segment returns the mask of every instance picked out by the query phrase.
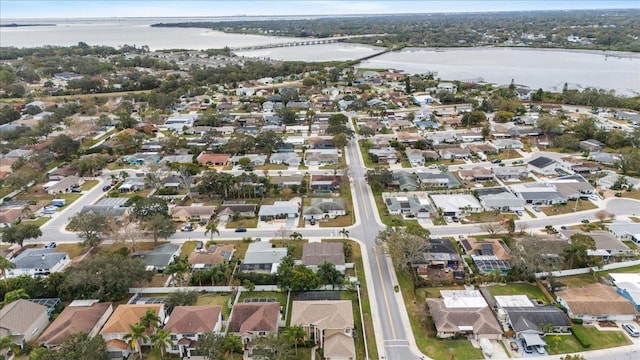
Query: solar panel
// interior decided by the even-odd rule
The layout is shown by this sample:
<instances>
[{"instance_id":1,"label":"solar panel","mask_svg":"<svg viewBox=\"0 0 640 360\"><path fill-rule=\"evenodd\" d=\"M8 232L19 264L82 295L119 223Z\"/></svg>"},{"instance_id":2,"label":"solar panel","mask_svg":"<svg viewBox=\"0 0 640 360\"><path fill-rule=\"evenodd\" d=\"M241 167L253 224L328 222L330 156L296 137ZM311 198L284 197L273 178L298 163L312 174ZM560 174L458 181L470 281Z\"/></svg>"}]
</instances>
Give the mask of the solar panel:
<instances>
[{"instance_id":1,"label":"solar panel","mask_svg":"<svg viewBox=\"0 0 640 360\"><path fill-rule=\"evenodd\" d=\"M481 248L482 254L482 255L489 256L494 255L493 247L492 244L482 244Z\"/></svg>"},{"instance_id":2,"label":"solar panel","mask_svg":"<svg viewBox=\"0 0 640 360\"><path fill-rule=\"evenodd\" d=\"M463 239L461 242L463 248L467 251L471 250L472 248L470 244L467 239Z\"/></svg>"},{"instance_id":3,"label":"solar panel","mask_svg":"<svg viewBox=\"0 0 640 360\"><path fill-rule=\"evenodd\" d=\"M244 303L266 303L277 302L277 299L273 298L245 298L244 301Z\"/></svg>"},{"instance_id":4,"label":"solar panel","mask_svg":"<svg viewBox=\"0 0 640 360\"><path fill-rule=\"evenodd\" d=\"M340 291L308 291L310 292L305 292L298 294L298 299L301 300L340 300Z\"/></svg>"},{"instance_id":5,"label":"solar panel","mask_svg":"<svg viewBox=\"0 0 640 360\"><path fill-rule=\"evenodd\" d=\"M146 297L142 297L136 300L136 304L166 304L168 299L169 298L161 297L152 297L144 298Z\"/></svg>"}]
</instances>

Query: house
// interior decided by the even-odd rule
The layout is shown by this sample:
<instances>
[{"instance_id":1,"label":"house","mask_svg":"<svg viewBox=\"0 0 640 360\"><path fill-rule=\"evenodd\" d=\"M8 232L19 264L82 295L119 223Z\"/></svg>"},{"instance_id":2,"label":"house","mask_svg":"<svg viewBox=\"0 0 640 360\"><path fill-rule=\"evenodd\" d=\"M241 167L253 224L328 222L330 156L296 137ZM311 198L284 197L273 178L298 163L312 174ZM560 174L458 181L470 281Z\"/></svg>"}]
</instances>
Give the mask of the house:
<instances>
[{"instance_id":1,"label":"house","mask_svg":"<svg viewBox=\"0 0 640 360\"><path fill-rule=\"evenodd\" d=\"M621 241L631 241L640 246L640 223L621 221L616 221L607 225L608 229L614 236Z\"/></svg>"},{"instance_id":2,"label":"house","mask_svg":"<svg viewBox=\"0 0 640 360\"><path fill-rule=\"evenodd\" d=\"M588 159L600 163L600 164L612 166L619 162L620 162L621 158L616 154L606 153L608 152L595 151L597 152L589 152Z\"/></svg>"},{"instance_id":3,"label":"house","mask_svg":"<svg viewBox=\"0 0 640 360\"><path fill-rule=\"evenodd\" d=\"M279 219L296 218L299 214L299 205L295 203L288 201L276 201L271 205L262 205L259 210L258 215L261 221L269 221L275 219Z\"/></svg>"},{"instance_id":4,"label":"house","mask_svg":"<svg viewBox=\"0 0 640 360\"><path fill-rule=\"evenodd\" d=\"M415 167L424 166L425 161L425 157L422 150L408 148L408 149L405 150L405 154L411 166Z\"/></svg>"},{"instance_id":5,"label":"house","mask_svg":"<svg viewBox=\"0 0 640 360\"><path fill-rule=\"evenodd\" d=\"M318 166L335 164L340 161L340 151L337 149L310 149L305 152L305 164L309 166Z\"/></svg>"},{"instance_id":6,"label":"house","mask_svg":"<svg viewBox=\"0 0 640 360\"><path fill-rule=\"evenodd\" d=\"M556 160L543 156L541 156L531 160L527 164L527 168L530 172L534 172L543 175L553 175L557 174L556 170L559 166L559 164Z\"/></svg>"},{"instance_id":7,"label":"house","mask_svg":"<svg viewBox=\"0 0 640 360\"><path fill-rule=\"evenodd\" d=\"M574 175L564 176L546 182L555 187L557 191L567 199L574 200L580 198L586 198L590 195L595 193L595 189L583 176L576 174Z\"/></svg>"},{"instance_id":8,"label":"house","mask_svg":"<svg viewBox=\"0 0 640 360\"><path fill-rule=\"evenodd\" d=\"M545 306L532 306L521 307L500 307L498 312L502 311L506 316L506 320L512 330L516 333L516 337L524 340L527 346L545 346L544 335L551 334L568 333L572 325L571 321L563 311L555 306L551 305Z\"/></svg>"},{"instance_id":9,"label":"house","mask_svg":"<svg viewBox=\"0 0 640 360\"><path fill-rule=\"evenodd\" d=\"M232 156L228 154L224 154L210 153L203 152L198 155L196 161L201 165L205 165L211 168L220 168L226 166Z\"/></svg>"},{"instance_id":10,"label":"house","mask_svg":"<svg viewBox=\"0 0 640 360\"><path fill-rule=\"evenodd\" d=\"M459 175L461 179L469 181L483 182L484 181L492 181L494 177L491 168L480 167L479 166L469 169L463 169L459 170Z\"/></svg>"},{"instance_id":11,"label":"house","mask_svg":"<svg viewBox=\"0 0 640 360\"><path fill-rule=\"evenodd\" d=\"M439 195L433 194L429 197L431 197L433 204L436 209L441 210L444 216L462 216L467 213L482 212L482 207L473 195L465 194Z\"/></svg>"},{"instance_id":12,"label":"house","mask_svg":"<svg viewBox=\"0 0 640 360\"><path fill-rule=\"evenodd\" d=\"M232 217L237 216L245 218L253 218L256 214L257 208L257 204L248 204L243 201L224 201L222 205L220 205L216 218L220 221L229 221Z\"/></svg>"},{"instance_id":13,"label":"house","mask_svg":"<svg viewBox=\"0 0 640 360\"><path fill-rule=\"evenodd\" d=\"M325 300L323 301L293 301L291 313L291 326L301 326L306 333L308 338L313 340L323 351L324 359L329 360L356 360L354 334L355 336L353 310L351 301L345 300Z\"/></svg>"},{"instance_id":14,"label":"house","mask_svg":"<svg viewBox=\"0 0 640 360\"><path fill-rule=\"evenodd\" d=\"M608 189L612 187L623 177L625 184L621 186L624 188L640 189L640 179L628 176L620 175L612 172L607 175L603 177L596 180L596 184L600 186L604 189Z\"/></svg>"},{"instance_id":15,"label":"house","mask_svg":"<svg viewBox=\"0 0 640 360\"><path fill-rule=\"evenodd\" d=\"M292 175L273 176L269 178L270 184L275 186L279 189L299 187L301 184L304 177L302 174L298 175L299 174L290 174Z\"/></svg>"},{"instance_id":16,"label":"house","mask_svg":"<svg viewBox=\"0 0 640 360\"><path fill-rule=\"evenodd\" d=\"M537 183L529 183L510 185L509 188L515 195L524 200L526 204L541 205L565 204L567 200L566 196L559 192L553 184L536 182Z\"/></svg>"},{"instance_id":17,"label":"house","mask_svg":"<svg viewBox=\"0 0 640 360\"><path fill-rule=\"evenodd\" d=\"M287 249L285 248L273 247L271 243L267 242L254 242L249 245L241 266L241 271L269 273L275 274L282 259L287 255Z\"/></svg>"},{"instance_id":18,"label":"house","mask_svg":"<svg viewBox=\"0 0 640 360\"><path fill-rule=\"evenodd\" d=\"M488 274L497 271L504 275L507 274L510 268L510 258L511 260L510 250L504 242L500 239L484 239L480 241L474 237L458 238L460 246L465 254L470 256L478 270L482 274Z\"/></svg>"},{"instance_id":19,"label":"house","mask_svg":"<svg viewBox=\"0 0 640 360\"><path fill-rule=\"evenodd\" d=\"M208 221L214 217L216 207L214 206L190 205L192 206L175 206L170 209L170 214L173 221L184 222L189 222Z\"/></svg>"},{"instance_id":20,"label":"house","mask_svg":"<svg viewBox=\"0 0 640 360\"><path fill-rule=\"evenodd\" d=\"M40 305L25 299L18 299L0 308L0 338L9 337L12 343L18 345L21 349L29 342L34 339L46 328L49 323L49 317L46 306Z\"/></svg>"},{"instance_id":21,"label":"house","mask_svg":"<svg viewBox=\"0 0 640 360\"><path fill-rule=\"evenodd\" d=\"M167 119L164 124L159 127L163 130L167 130L179 133L182 133L184 129L192 127L197 119L196 115L178 115L176 116L172 116Z\"/></svg>"},{"instance_id":22,"label":"house","mask_svg":"<svg viewBox=\"0 0 640 360\"><path fill-rule=\"evenodd\" d=\"M428 239L429 251L423 252L421 257L411 264L416 267L419 274L424 274L427 268L444 268L457 269L462 263L462 259L456 250L454 244L448 239L432 238Z\"/></svg>"},{"instance_id":23,"label":"house","mask_svg":"<svg viewBox=\"0 0 640 360\"><path fill-rule=\"evenodd\" d=\"M457 336L468 336L477 341L481 339L490 339L501 340L503 331L486 301L478 290L440 290L442 298L428 298L426 301L437 331L437 337L442 338L453 338Z\"/></svg>"},{"instance_id":24,"label":"house","mask_svg":"<svg viewBox=\"0 0 640 360\"><path fill-rule=\"evenodd\" d=\"M389 215L402 215L411 218L425 219L431 217L432 211L429 200L427 197L426 193L418 194L402 194L402 196L396 193L382 193L382 198L387 208Z\"/></svg>"},{"instance_id":25,"label":"house","mask_svg":"<svg viewBox=\"0 0 640 360\"><path fill-rule=\"evenodd\" d=\"M53 195L59 194L70 193L74 189L81 186L85 182L83 178L76 176L69 176L53 183L48 183L43 186L44 189L48 194Z\"/></svg>"},{"instance_id":26,"label":"house","mask_svg":"<svg viewBox=\"0 0 640 360\"><path fill-rule=\"evenodd\" d=\"M344 273L345 267L344 246L342 243L324 242L312 242L303 244L302 260L302 264L310 268L315 271L317 271L318 267L325 262L333 263L338 271Z\"/></svg>"},{"instance_id":27,"label":"house","mask_svg":"<svg viewBox=\"0 0 640 360\"><path fill-rule=\"evenodd\" d=\"M22 208L2 208L0 211L0 228L5 227L10 227L19 220L21 220L27 216L22 210Z\"/></svg>"},{"instance_id":28,"label":"house","mask_svg":"<svg viewBox=\"0 0 640 360\"><path fill-rule=\"evenodd\" d=\"M123 156L122 160L128 164L137 166L158 163L161 159L161 154L156 152L146 152L142 153L136 153L132 155Z\"/></svg>"},{"instance_id":29,"label":"house","mask_svg":"<svg viewBox=\"0 0 640 360\"><path fill-rule=\"evenodd\" d=\"M315 193L329 193L340 189L341 181L341 176L331 175L311 175L310 188Z\"/></svg>"},{"instance_id":30,"label":"house","mask_svg":"<svg viewBox=\"0 0 640 360\"><path fill-rule=\"evenodd\" d=\"M105 324L113 312L113 306L111 302L99 302L99 300L74 300L62 311L39 338L38 343L42 346L49 348L56 348L69 336L75 334L84 333L91 337L95 337Z\"/></svg>"},{"instance_id":31,"label":"house","mask_svg":"<svg viewBox=\"0 0 640 360\"><path fill-rule=\"evenodd\" d=\"M423 187L428 188L442 188L453 189L458 188L462 185L455 175L449 172L429 171L430 172L417 171L417 177L419 182Z\"/></svg>"},{"instance_id":32,"label":"house","mask_svg":"<svg viewBox=\"0 0 640 360\"><path fill-rule=\"evenodd\" d=\"M15 267L6 271L6 278L21 276L19 275L44 276L60 271L70 263L69 255L65 252L57 252L53 249L35 248L33 249L26 249L17 256L10 260L15 266Z\"/></svg>"},{"instance_id":33,"label":"house","mask_svg":"<svg viewBox=\"0 0 640 360\"><path fill-rule=\"evenodd\" d=\"M587 256L599 256L606 260L608 260L611 256L622 255L631 255L635 252L609 232L605 231L591 231L585 234L581 231L569 230L559 230L565 239L570 239L573 234L583 234L587 235L593 239L595 243L595 250L587 249Z\"/></svg>"},{"instance_id":34,"label":"house","mask_svg":"<svg viewBox=\"0 0 640 360\"><path fill-rule=\"evenodd\" d=\"M600 151L605 148L605 144L597 140L593 139L588 139L579 142L579 147L583 150L584 150L591 152L595 152Z\"/></svg>"},{"instance_id":35,"label":"house","mask_svg":"<svg viewBox=\"0 0 640 360\"><path fill-rule=\"evenodd\" d=\"M438 150L440 158L448 160L455 159L467 159L471 157L471 152L468 148L454 147L444 148Z\"/></svg>"},{"instance_id":36,"label":"house","mask_svg":"<svg viewBox=\"0 0 640 360\"><path fill-rule=\"evenodd\" d=\"M239 336L246 348L252 340L258 337L263 337L268 335L277 333L279 327L280 313L281 305L277 302L269 302L265 303L259 302L252 302L248 303L236 303L233 307L227 326L227 332L233 335Z\"/></svg>"},{"instance_id":37,"label":"house","mask_svg":"<svg viewBox=\"0 0 640 360\"><path fill-rule=\"evenodd\" d=\"M290 166L298 166L301 164L302 160L301 156L295 152L277 152L279 153L274 153L270 155L269 159L269 163L274 164L282 164Z\"/></svg>"},{"instance_id":38,"label":"house","mask_svg":"<svg viewBox=\"0 0 640 360\"><path fill-rule=\"evenodd\" d=\"M522 142L518 140L512 139L497 139L490 142L499 150L520 149L524 148L524 146Z\"/></svg>"},{"instance_id":39,"label":"house","mask_svg":"<svg viewBox=\"0 0 640 360\"><path fill-rule=\"evenodd\" d=\"M402 191L416 191L419 186L417 180L416 175L405 171L397 171L392 173L392 181L389 185Z\"/></svg>"},{"instance_id":40,"label":"house","mask_svg":"<svg viewBox=\"0 0 640 360\"><path fill-rule=\"evenodd\" d=\"M155 271L162 273L170 263L174 261L175 257L179 256L180 254L181 245L168 243L156 247L152 250L141 250L134 252L131 256L135 258L139 258L144 261L147 266L147 271Z\"/></svg>"},{"instance_id":41,"label":"house","mask_svg":"<svg viewBox=\"0 0 640 360\"><path fill-rule=\"evenodd\" d=\"M516 166L512 166L506 167L492 167L492 172L496 178L505 181L511 181L516 180L518 181L525 178L529 177L529 171L524 167Z\"/></svg>"},{"instance_id":42,"label":"house","mask_svg":"<svg viewBox=\"0 0 640 360\"><path fill-rule=\"evenodd\" d=\"M144 316L148 310L152 311L155 315L159 317L162 325L166 317L164 304L122 304L117 307L101 330L100 335L104 338L110 358L127 358L131 352L135 351L135 349L131 349L129 343L124 339L125 335L131 332L130 326L139 322L140 318ZM151 342L147 338L142 338L140 345L145 346L150 346Z\"/></svg>"},{"instance_id":43,"label":"house","mask_svg":"<svg viewBox=\"0 0 640 360\"><path fill-rule=\"evenodd\" d=\"M368 150L368 155L373 161L377 163L390 164L394 164L398 162L398 157L395 149L390 147L389 148L377 149L372 148Z\"/></svg>"},{"instance_id":44,"label":"house","mask_svg":"<svg viewBox=\"0 0 640 360\"><path fill-rule=\"evenodd\" d=\"M222 315L221 306L215 305L203 305L201 306L176 306L171 313L164 327L170 334L171 345L167 349L169 353L177 354L183 358L191 358L192 352L196 349L197 341L208 334L215 333L220 333L222 326Z\"/></svg>"},{"instance_id":45,"label":"house","mask_svg":"<svg viewBox=\"0 0 640 360\"><path fill-rule=\"evenodd\" d=\"M211 245L205 250L195 250L190 253L188 257L188 262L194 270L201 269L207 269L216 265L230 261L235 251L235 245L227 244L229 245Z\"/></svg>"},{"instance_id":46,"label":"house","mask_svg":"<svg viewBox=\"0 0 640 360\"><path fill-rule=\"evenodd\" d=\"M480 201L480 203L485 210L488 211L498 210L497 211L505 212L524 211L525 204L524 200L516 196L507 189L503 187L493 187L491 188L480 188L473 190Z\"/></svg>"},{"instance_id":47,"label":"house","mask_svg":"<svg viewBox=\"0 0 640 360\"><path fill-rule=\"evenodd\" d=\"M636 273L610 273L609 277L615 286L618 293L620 295L632 302L636 309L636 310L640 311L640 274Z\"/></svg>"},{"instance_id":48,"label":"house","mask_svg":"<svg viewBox=\"0 0 640 360\"><path fill-rule=\"evenodd\" d=\"M468 143L473 142L477 142L485 140L481 133L475 132L464 132L459 134L458 135L462 142Z\"/></svg>"},{"instance_id":49,"label":"house","mask_svg":"<svg viewBox=\"0 0 640 360\"><path fill-rule=\"evenodd\" d=\"M440 92L445 92L455 94L457 91L457 87L455 84L448 82L444 82L437 85L437 91Z\"/></svg>"},{"instance_id":50,"label":"house","mask_svg":"<svg viewBox=\"0 0 640 360\"><path fill-rule=\"evenodd\" d=\"M146 184L144 178L136 177L127 177L124 181L118 188L119 193L128 193L140 191L146 188Z\"/></svg>"},{"instance_id":51,"label":"house","mask_svg":"<svg viewBox=\"0 0 640 360\"><path fill-rule=\"evenodd\" d=\"M608 285L596 283L579 288L571 288L556 292L557 302L565 308L569 317L581 319L586 322L597 321L631 321L637 316L638 312L634 306L629 300L618 294L614 288Z\"/></svg>"},{"instance_id":52,"label":"house","mask_svg":"<svg viewBox=\"0 0 640 360\"><path fill-rule=\"evenodd\" d=\"M235 155L230 158L229 161L230 162L235 166L239 165L239 163L240 159L247 158L250 160L250 164L254 166L261 166L265 165L267 157L266 155L260 154L246 154L242 155Z\"/></svg>"},{"instance_id":53,"label":"house","mask_svg":"<svg viewBox=\"0 0 640 360\"><path fill-rule=\"evenodd\" d=\"M344 200L331 198L327 199L319 198L312 198L310 206L305 206L302 211L303 219L308 220L314 219L318 220L323 219L333 219L337 217L346 215L346 208Z\"/></svg>"}]
</instances>

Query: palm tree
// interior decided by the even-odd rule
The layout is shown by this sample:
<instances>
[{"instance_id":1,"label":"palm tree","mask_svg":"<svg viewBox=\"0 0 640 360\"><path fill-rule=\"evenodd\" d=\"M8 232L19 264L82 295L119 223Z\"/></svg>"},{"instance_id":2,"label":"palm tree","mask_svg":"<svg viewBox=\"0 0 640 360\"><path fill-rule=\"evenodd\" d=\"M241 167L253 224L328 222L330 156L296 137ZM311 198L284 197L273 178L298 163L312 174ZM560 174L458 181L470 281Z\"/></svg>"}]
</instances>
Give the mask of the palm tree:
<instances>
[{"instance_id":1,"label":"palm tree","mask_svg":"<svg viewBox=\"0 0 640 360\"><path fill-rule=\"evenodd\" d=\"M129 340L129 344L133 350L138 352L140 360L142 358L142 354L140 344L144 339L148 339L146 332L148 328L140 324L130 324L129 326L131 331L123 336L123 340Z\"/></svg>"},{"instance_id":2,"label":"palm tree","mask_svg":"<svg viewBox=\"0 0 640 360\"><path fill-rule=\"evenodd\" d=\"M25 289L20 288L20 289L13 290L8 292L4 294L4 300L0 305L5 305L13 302L14 301L21 299L29 299L30 297L28 293L27 293Z\"/></svg>"},{"instance_id":3,"label":"palm tree","mask_svg":"<svg viewBox=\"0 0 640 360\"><path fill-rule=\"evenodd\" d=\"M285 329L285 335L289 341L290 341L294 342L296 354L297 354L297 346L299 341L304 340L306 334L302 326L298 325L294 325L289 327Z\"/></svg>"},{"instance_id":4,"label":"palm tree","mask_svg":"<svg viewBox=\"0 0 640 360\"><path fill-rule=\"evenodd\" d=\"M217 227L217 222L215 221L209 221L206 226L205 236L208 234L210 234L210 239L213 240L213 237L214 233L219 236L220 235L219 230Z\"/></svg>"},{"instance_id":5,"label":"palm tree","mask_svg":"<svg viewBox=\"0 0 640 360\"><path fill-rule=\"evenodd\" d=\"M301 233L297 232L293 232L290 236L294 241L297 240L302 240L303 235Z\"/></svg>"},{"instance_id":6,"label":"palm tree","mask_svg":"<svg viewBox=\"0 0 640 360\"><path fill-rule=\"evenodd\" d=\"M340 233L338 234L341 234L344 238L349 239L349 231L344 228L338 232Z\"/></svg>"},{"instance_id":7,"label":"palm tree","mask_svg":"<svg viewBox=\"0 0 640 360\"><path fill-rule=\"evenodd\" d=\"M15 268L15 264L11 262L11 261L4 257L0 257L0 279L3 279L5 276L6 270L9 269Z\"/></svg>"},{"instance_id":8,"label":"palm tree","mask_svg":"<svg viewBox=\"0 0 640 360\"><path fill-rule=\"evenodd\" d=\"M161 320L159 316L152 310L148 309L144 315L139 319L139 325L144 326L145 329L147 329L151 330L155 329L161 324Z\"/></svg>"},{"instance_id":9,"label":"palm tree","mask_svg":"<svg viewBox=\"0 0 640 360\"><path fill-rule=\"evenodd\" d=\"M153 344L153 348L160 353L161 360L164 360L167 347L171 346L171 335L169 331L164 329L159 329L156 333L152 334L150 338Z\"/></svg>"},{"instance_id":10,"label":"palm tree","mask_svg":"<svg viewBox=\"0 0 640 360\"><path fill-rule=\"evenodd\" d=\"M12 336L5 336L0 338L0 354L9 355L10 352L17 355L19 353L20 349L18 345L14 343L11 337Z\"/></svg>"},{"instance_id":11,"label":"palm tree","mask_svg":"<svg viewBox=\"0 0 640 360\"><path fill-rule=\"evenodd\" d=\"M242 341L239 337L232 335L228 334L224 339L223 347L226 353L230 355L230 359L233 359L233 355L235 351L235 350L239 350L240 353L243 349L243 345Z\"/></svg>"}]
</instances>

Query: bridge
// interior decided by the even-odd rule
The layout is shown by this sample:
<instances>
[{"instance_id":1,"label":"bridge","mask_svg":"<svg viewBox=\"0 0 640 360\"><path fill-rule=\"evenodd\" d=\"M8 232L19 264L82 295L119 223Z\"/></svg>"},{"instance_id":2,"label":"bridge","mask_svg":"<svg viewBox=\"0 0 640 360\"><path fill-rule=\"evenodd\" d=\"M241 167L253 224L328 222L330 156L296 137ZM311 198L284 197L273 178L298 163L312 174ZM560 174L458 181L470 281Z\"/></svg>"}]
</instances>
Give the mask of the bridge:
<instances>
[{"instance_id":1,"label":"bridge","mask_svg":"<svg viewBox=\"0 0 640 360\"><path fill-rule=\"evenodd\" d=\"M293 41L289 42L275 43L247 46L239 47L235 47L231 48L231 52L242 51L246 51L264 49L286 47L317 45L335 43L349 39L357 38L386 36L389 34L367 34L363 35L358 35L344 36L325 38L318 38L307 40Z\"/></svg>"}]
</instances>

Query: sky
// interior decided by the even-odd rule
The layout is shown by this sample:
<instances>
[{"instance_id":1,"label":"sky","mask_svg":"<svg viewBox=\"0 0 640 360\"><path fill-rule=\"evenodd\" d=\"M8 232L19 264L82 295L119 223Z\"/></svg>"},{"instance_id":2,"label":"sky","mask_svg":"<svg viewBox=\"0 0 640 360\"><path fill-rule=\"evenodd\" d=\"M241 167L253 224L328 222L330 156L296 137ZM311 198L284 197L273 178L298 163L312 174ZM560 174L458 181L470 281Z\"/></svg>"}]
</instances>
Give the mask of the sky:
<instances>
[{"instance_id":1,"label":"sky","mask_svg":"<svg viewBox=\"0 0 640 360\"><path fill-rule=\"evenodd\" d=\"M640 8L640 0L543 0L531 1L493 0L481 1L457 0L441 1L437 0L395 1L321 1L309 0L283 1L269 0L239 1L143 0L64 0L52 1L30 0L0 0L0 19L39 18L158 17L181 17L230 16L245 15L249 16L280 15L347 15L370 14L414 13L465 12L536 10L599 9Z\"/></svg>"}]
</instances>

